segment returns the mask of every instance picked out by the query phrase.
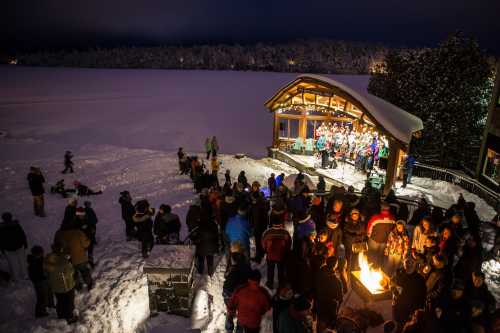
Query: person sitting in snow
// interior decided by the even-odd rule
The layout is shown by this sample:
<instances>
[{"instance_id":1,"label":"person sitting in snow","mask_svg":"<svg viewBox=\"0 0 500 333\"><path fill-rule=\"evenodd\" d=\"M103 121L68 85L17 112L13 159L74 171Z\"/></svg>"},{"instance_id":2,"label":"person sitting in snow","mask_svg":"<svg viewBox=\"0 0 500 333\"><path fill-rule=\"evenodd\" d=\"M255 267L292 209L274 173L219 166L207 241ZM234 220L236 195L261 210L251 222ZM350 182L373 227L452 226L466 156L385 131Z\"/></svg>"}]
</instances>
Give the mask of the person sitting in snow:
<instances>
[{"instance_id":1,"label":"person sitting in snow","mask_svg":"<svg viewBox=\"0 0 500 333\"><path fill-rule=\"evenodd\" d=\"M72 173L74 172L73 168L73 164L72 160L73 156L71 152L72 151L66 151L64 157L64 163L65 169L60 173L65 174L68 172L68 169L70 173Z\"/></svg>"},{"instance_id":2,"label":"person sitting in snow","mask_svg":"<svg viewBox=\"0 0 500 333\"><path fill-rule=\"evenodd\" d=\"M60 179L62 180L57 181L55 185L51 187L50 191L52 192L50 193L55 193L60 194L63 198L67 198L69 195L69 193L73 193L76 191L73 189L66 189L65 186L64 179Z\"/></svg>"},{"instance_id":3,"label":"person sitting in snow","mask_svg":"<svg viewBox=\"0 0 500 333\"><path fill-rule=\"evenodd\" d=\"M177 244L179 241L179 234L181 226L180 220L178 215L171 213L171 206L164 204L162 204L159 209L154 221L154 225L153 229L155 234L157 238L157 243L162 244Z\"/></svg>"},{"instance_id":4,"label":"person sitting in snow","mask_svg":"<svg viewBox=\"0 0 500 333\"><path fill-rule=\"evenodd\" d=\"M99 195L103 193L102 190L96 191L95 191L91 189L87 186L78 181L74 181L74 184L76 192L78 196L82 196Z\"/></svg>"}]
</instances>

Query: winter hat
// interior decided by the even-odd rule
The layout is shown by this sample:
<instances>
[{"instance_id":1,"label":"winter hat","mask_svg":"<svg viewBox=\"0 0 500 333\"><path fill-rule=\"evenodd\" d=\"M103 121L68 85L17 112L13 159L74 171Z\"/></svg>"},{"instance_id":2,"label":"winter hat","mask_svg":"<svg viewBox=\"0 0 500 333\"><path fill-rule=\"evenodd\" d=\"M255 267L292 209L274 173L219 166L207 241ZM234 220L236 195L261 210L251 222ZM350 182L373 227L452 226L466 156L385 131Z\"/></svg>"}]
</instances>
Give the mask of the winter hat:
<instances>
[{"instance_id":1,"label":"winter hat","mask_svg":"<svg viewBox=\"0 0 500 333\"><path fill-rule=\"evenodd\" d=\"M85 216L85 211L83 207L78 207L76 210L76 216Z\"/></svg>"},{"instance_id":2,"label":"winter hat","mask_svg":"<svg viewBox=\"0 0 500 333\"><path fill-rule=\"evenodd\" d=\"M243 202L239 205L238 210L238 214L241 215L246 215L248 207L248 206L246 202Z\"/></svg>"},{"instance_id":3,"label":"winter hat","mask_svg":"<svg viewBox=\"0 0 500 333\"><path fill-rule=\"evenodd\" d=\"M251 271L248 278L249 280L257 282L260 282L261 278L261 274L259 270L254 269L254 270Z\"/></svg>"},{"instance_id":4,"label":"winter hat","mask_svg":"<svg viewBox=\"0 0 500 333\"><path fill-rule=\"evenodd\" d=\"M311 308L311 304L305 296L304 296L301 295L295 298L294 297L293 303L294 309L299 312L306 311L307 311Z\"/></svg>"},{"instance_id":5,"label":"winter hat","mask_svg":"<svg viewBox=\"0 0 500 333\"><path fill-rule=\"evenodd\" d=\"M12 215L10 212L4 212L2 215L2 219L7 222L13 221L12 220L13 216Z\"/></svg>"},{"instance_id":6,"label":"winter hat","mask_svg":"<svg viewBox=\"0 0 500 333\"><path fill-rule=\"evenodd\" d=\"M360 214L360 213L359 209L355 208L353 208L352 210L351 208L350 214L357 213L359 216Z\"/></svg>"},{"instance_id":7,"label":"winter hat","mask_svg":"<svg viewBox=\"0 0 500 333\"><path fill-rule=\"evenodd\" d=\"M276 226L285 224L284 223L284 222L281 215L275 214L271 214L270 217L270 222L271 226Z\"/></svg>"},{"instance_id":8,"label":"winter hat","mask_svg":"<svg viewBox=\"0 0 500 333\"><path fill-rule=\"evenodd\" d=\"M400 224L404 226L405 228L406 224L406 221L402 220L398 220L397 222L396 220L396 225Z\"/></svg>"},{"instance_id":9,"label":"winter hat","mask_svg":"<svg viewBox=\"0 0 500 333\"><path fill-rule=\"evenodd\" d=\"M91 202L89 201L85 201L84 204L85 207L87 208L91 207Z\"/></svg>"},{"instance_id":10,"label":"winter hat","mask_svg":"<svg viewBox=\"0 0 500 333\"><path fill-rule=\"evenodd\" d=\"M37 245L33 246L31 250L31 254L35 256L39 256L43 255L44 251L42 247Z\"/></svg>"},{"instance_id":11,"label":"winter hat","mask_svg":"<svg viewBox=\"0 0 500 333\"><path fill-rule=\"evenodd\" d=\"M120 194L121 196L125 196L128 195L126 196L130 195L129 191L124 191L120 192Z\"/></svg>"},{"instance_id":12,"label":"winter hat","mask_svg":"<svg viewBox=\"0 0 500 333\"><path fill-rule=\"evenodd\" d=\"M273 205L272 208L272 210L276 212L280 212L285 210L285 205L283 201L283 200L278 199Z\"/></svg>"},{"instance_id":13,"label":"winter hat","mask_svg":"<svg viewBox=\"0 0 500 333\"><path fill-rule=\"evenodd\" d=\"M328 270L333 271L336 267L338 262L338 258L335 256L331 256L326 259L326 268L327 266Z\"/></svg>"},{"instance_id":14,"label":"winter hat","mask_svg":"<svg viewBox=\"0 0 500 333\"><path fill-rule=\"evenodd\" d=\"M256 187L260 188L261 185L260 184L258 181L254 181L252 184L252 187Z\"/></svg>"},{"instance_id":15,"label":"winter hat","mask_svg":"<svg viewBox=\"0 0 500 333\"><path fill-rule=\"evenodd\" d=\"M383 328L383 332L386 333L391 333L395 332L396 327L396 323L394 321L390 320L385 322L384 321Z\"/></svg>"}]
</instances>

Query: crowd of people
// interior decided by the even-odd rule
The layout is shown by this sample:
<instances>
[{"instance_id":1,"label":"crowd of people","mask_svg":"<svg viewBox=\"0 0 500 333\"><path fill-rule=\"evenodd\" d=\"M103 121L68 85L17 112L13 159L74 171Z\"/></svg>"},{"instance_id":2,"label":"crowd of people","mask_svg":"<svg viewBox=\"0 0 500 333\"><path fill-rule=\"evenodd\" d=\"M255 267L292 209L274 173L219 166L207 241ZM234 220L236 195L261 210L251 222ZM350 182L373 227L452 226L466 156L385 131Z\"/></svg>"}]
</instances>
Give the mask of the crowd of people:
<instances>
[{"instance_id":1,"label":"crowd of people","mask_svg":"<svg viewBox=\"0 0 500 333\"><path fill-rule=\"evenodd\" d=\"M499 316L494 298L486 286L481 264L487 254L483 252L479 232L480 222L473 203L465 201L461 194L457 203L445 210L430 205L422 198L416 210L411 215L407 204L398 200L392 192L382 199L380 192L367 184L361 195L355 194L353 188L333 187L328 194L312 194L299 174L293 188L287 188L282 182L284 174L268 178L269 197L265 196L260 184L254 180L250 185L243 170L234 182L228 177L222 187L213 179L198 190L199 195L189 209L186 222L196 248L198 273L204 273L205 262L210 276L214 273L214 256L223 250L228 261L222 293L227 306L226 332L258 332L264 314L273 308L273 332L326 332L330 329L341 331L347 320L350 326L356 319L361 332L368 327L356 316L346 319L349 315L342 305L352 286L350 272L358 269L358 256L365 253L373 267L382 269L391 279L391 288L393 295L393 320L383 324L386 332L493 332L493 320ZM264 278L256 268L266 258L267 273ZM195 185L203 173L189 172ZM255 255L251 257L251 238L255 239ZM187 173L182 162L180 157L181 172Z\"/></svg>"},{"instance_id":2,"label":"crowd of people","mask_svg":"<svg viewBox=\"0 0 500 333\"><path fill-rule=\"evenodd\" d=\"M382 169L386 169L389 153L388 142L386 138L368 127L363 127L358 130L352 128L352 126L335 123L324 122L315 130L316 147L322 158L322 165L324 168L328 154L332 154L338 159L344 161L347 159L354 161L356 170L365 172L372 169L376 165Z\"/></svg>"},{"instance_id":3,"label":"crowd of people","mask_svg":"<svg viewBox=\"0 0 500 333\"><path fill-rule=\"evenodd\" d=\"M500 321L495 299L486 286L481 264L488 254L483 251L479 231L481 222L472 203L460 196L457 202L446 210L431 206L423 198L414 212L410 215L408 206L391 192L384 197L368 183L361 194L354 193L354 188L332 187L329 192L323 190L314 193L305 185L304 176L300 172L291 188L285 186L283 173L277 176L272 173L267 182L268 196L258 181L249 182L243 170L235 180L228 169L224 175L224 185L219 182L216 138L206 150L212 170L207 169L202 159L187 156L181 147L178 152L180 174L190 175L197 193L186 215L188 238L195 246L197 273L212 276L215 271L215 256L223 254L226 261L225 281L221 292L227 307L226 332L259 332L262 318L269 310L273 309L273 329L274 333L297 332L326 332L332 329L346 333L347 324L361 332L370 324L360 319L362 315L344 305L347 293L353 289L350 272L358 269L360 254L367 255L372 265L383 270L391 279L393 320L384 323L384 332L493 332L493 325ZM28 244L22 227L8 211L2 214L0 247L8 260L11 278L15 281L30 276L36 294L35 317L48 316L47 308L56 306L57 316L73 324L77 319L74 313L75 290L92 289L93 249L96 244L97 216L88 200L79 208L77 198L71 195L60 227L54 236L51 252L46 255L42 246L34 245L29 255L24 254ZM143 257L147 258L155 244L180 244L181 221L168 204L162 204L157 211L144 199L134 203L130 192L122 191L119 200L127 241L139 240ZM32 167L28 179L34 200L34 214L45 217L43 201L45 179L39 169ZM257 267L265 259L267 270L264 279ZM494 221L497 234L500 224L498 215ZM251 250L252 237L255 245L254 256ZM324 180L318 187L325 188Z\"/></svg>"}]
</instances>

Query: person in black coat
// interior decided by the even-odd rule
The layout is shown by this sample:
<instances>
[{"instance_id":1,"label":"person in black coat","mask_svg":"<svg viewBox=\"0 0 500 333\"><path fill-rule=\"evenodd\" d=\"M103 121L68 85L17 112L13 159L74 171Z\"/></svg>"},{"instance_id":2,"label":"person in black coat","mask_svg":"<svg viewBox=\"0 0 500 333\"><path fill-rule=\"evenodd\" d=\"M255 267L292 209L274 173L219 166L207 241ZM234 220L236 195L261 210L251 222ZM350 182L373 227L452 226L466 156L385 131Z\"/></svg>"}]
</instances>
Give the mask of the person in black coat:
<instances>
[{"instance_id":1,"label":"person in black coat","mask_svg":"<svg viewBox=\"0 0 500 333\"><path fill-rule=\"evenodd\" d=\"M406 323L417 309L423 309L425 306L427 288L426 287L425 280L422 275L417 272L416 267L416 263L412 260L408 259L404 261L404 268L398 270L391 282L393 285L393 317L400 327Z\"/></svg>"},{"instance_id":2,"label":"person in black coat","mask_svg":"<svg viewBox=\"0 0 500 333\"><path fill-rule=\"evenodd\" d=\"M154 221L154 233L157 238L157 243L164 244L177 244L179 241L179 234L181 227L181 225L179 217L171 212L171 207L168 205L162 204L159 209Z\"/></svg>"},{"instance_id":3,"label":"person in black coat","mask_svg":"<svg viewBox=\"0 0 500 333\"><path fill-rule=\"evenodd\" d=\"M335 324L337 316L337 312L343 299L342 284L335 274L337 263L337 257L333 256L326 259L326 263L320 269L315 278L315 289L314 296L316 304L317 322L317 331L322 332L328 328L333 328Z\"/></svg>"},{"instance_id":4,"label":"person in black coat","mask_svg":"<svg viewBox=\"0 0 500 333\"><path fill-rule=\"evenodd\" d=\"M460 280L455 280L452 289L445 299L441 310L443 311L442 318L445 333L466 333L471 331L471 324L470 309L464 293L464 282Z\"/></svg>"},{"instance_id":5,"label":"person in black coat","mask_svg":"<svg viewBox=\"0 0 500 333\"><path fill-rule=\"evenodd\" d=\"M72 160L73 156L71 152L72 151L66 151L64 157L64 163L65 169L60 173L66 174L68 171L68 169L70 173L72 173L74 172L73 168L73 164Z\"/></svg>"},{"instance_id":6,"label":"person in black coat","mask_svg":"<svg viewBox=\"0 0 500 333\"><path fill-rule=\"evenodd\" d=\"M76 217L77 223L79 227L84 233L90 241L90 245L87 249L89 261L89 264L93 267L95 266L93 254L94 246L97 244L96 239L96 227L98 220L94 210L91 207L91 202L85 200L84 204L85 208L81 207L77 209Z\"/></svg>"},{"instance_id":7,"label":"person in black coat","mask_svg":"<svg viewBox=\"0 0 500 333\"><path fill-rule=\"evenodd\" d=\"M119 202L121 206L121 210L122 218L125 223L125 228L127 241L130 241L136 237L136 234L134 226L133 217L135 213L134 206L132 202L132 198L129 191L120 192Z\"/></svg>"},{"instance_id":8,"label":"person in black coat","mask_svg":"<svg viewBox=\"0 0 500 333\"><path fill-rule=\"evenodd\" d=\"M262 245L262 236L268 226L268 219L269 205L260 189L260 184L257 182L253 182L250 197L249 220L250 224L253 229L253 233L255 238L256 253L253 259L255 262L260 263L265 254Z\"/></svg>"},{"instance_id":9,"label":"person in black coat","mask_svg":"<svg viewBox=\"0 0 500 333\"><path fill-rule=\"evenodd\" d=\"M3 223L0 224L0 248L7 260L10 274L13 281L18 281L26 278L27 276L25 251L27 247L27 240L23 229L17 220L13 220L12 213L6 212L2 214Z\"/></svg>"},{"instance_id":10,"label":"person in black coat","mask_svg":"<svg viewBox=\"0 0 500 333\"><path fill-rule=\"evenodd\" d=\"M275 175L276 174L272 173L271 174L267 181L268 183L268 187L270 192L270 196L273 196L271 195L275 194L277 186L276 188L276 184Z\"/></svg>"},{"instance_id":11,"label":"person in black coat","mask_svg":"<svg viewBox=\"0 0 500 333\"><path fill-rule=\"evenodd\" d=\"M349 215L345 220L342 236L343 236L343 242L345 249L345 255L347 262L349 272L350 271L358 268L358 253L353 253L352 249L352 245L356 243L360 243L366 241L366 227L363 221L359 210L355 208L352 208Z\"/></svg>"},{"instance_id":12,"label":"person in black coat","mask_svg":"<svg viewBox=\"0 0 500 333\"><path fill-rule=\"evenodd\" d=\"M225 303L227 307L230 300L235 290L240 287L246 284L250 275L251 268L244 254L237 252L232 252L229 257L229 262L227 270L225 274L225 279L223 285L222 294ZM231 326L232 322L230 316L226 316L226 327Z\"/></svg>"},{"instance_id":13,"label":"person in black coat","mask_svg":"<svg viewBox=\"0 0 500 333\"><path fill-rule=\"evenodd\" d=\"M212 276L214 272L213 262L214 264L214 255L218 253L219 247L219 241L218 228L215 222L211 221L207 221L209 222L201 224L194 240L196 247L197 268L200 275L204 273L205 260L207 264L208 275Z\"/></svg>"},{"instance_id":14,"label":"person in black coat","mask_svg":"<svg viewBox=\"0 0 500 333\"><path fill-rule=\"evenodd\" d=\"M138 232L138 238L141 242L141 249L143 258L147 258L149 256L154 244L153 227L153 223L152 216L154 216L154 209L150 208L149 204L147 200L141 200L136 203L135 208L135 213L132 219L135 224L136 224Z\"/></svg>"},{"instance_id":15,"label":"person in black coat","mask_svg":"<svg viewBox=\"0 0 500 333\"><path fill-rule=\"evenodd\" d=\"M68 204L65 209L63 218L62 225L66 225L74 222L74 221L76 217L76 211L78 202L75 198L71 198L68 200Z\"/></svg>"},{"instance_id":16,"label":"person in black coat","mask_svg":"<svg viewBox=\"0 0 500 333\"><path fill-rule=\"evenodd\" d=\"M463 253L454 268L454 273L455 277L465 281L466 285L470 281L472 276L472 272L479 271L481 270L481 266L483 259L482 252L481 241L478 235L472 237L467 240L464 246Z\"/></svg>"},{"instance_id":17,"label":"person in black coat","mask_svg":"<svg viewBox=\"0 0 500 333\"><path fill-rule=\"evenodd\" d=\"M471 310L472 320L472 326L480 326L487 328L491 320L491 313L496 309L496 300L489 290L485 282L485 274L480 271L475 271L471 274L472 278L466 283L465 292L465 297Z\"/></svg>"},{"instance_id":18,"label":"person in black coat","mask_svg":"<svg viewBox=\"0 0 500 333\"><path fill-rule=\"evenodd\" d=\"M44 206L44 192L45 192L44 188L43 183L45 183L45 179L39 168L34 167L30 167L30 171L27 178L31 192L33 197L34 209L34 215L41 217L45 217Z\"/></svg>"},{"instance_id":19,"label":"person in black coat","mask_svg":"<svg viewBox=\"0 0 500 333\"><path fill-rule=\"evenodd\" d=\"M43 248L39 246L34 246L31 250L31 254L27 255L28 269L28 275L34 286L36 298L35 317L44 317L48 316L47 307L55 308L54 297L49 285L47 276L43 268L44 256Z\"/></svg>"}]
</instances>

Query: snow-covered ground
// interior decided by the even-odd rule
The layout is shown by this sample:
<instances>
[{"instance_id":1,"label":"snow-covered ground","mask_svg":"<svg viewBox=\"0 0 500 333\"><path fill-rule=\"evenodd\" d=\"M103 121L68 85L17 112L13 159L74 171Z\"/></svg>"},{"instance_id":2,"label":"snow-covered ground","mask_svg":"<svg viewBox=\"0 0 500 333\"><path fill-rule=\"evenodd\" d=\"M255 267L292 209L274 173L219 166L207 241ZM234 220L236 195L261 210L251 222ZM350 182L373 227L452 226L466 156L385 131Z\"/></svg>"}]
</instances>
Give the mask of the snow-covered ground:
<instances>
[{"instance_id":1,"label":"snow-covered ground","mask_svg":"<svg viewBox=\"0 0 500 333\"><path fill-rule=\"evenodd\" d=\"M474 202L479 216L483 221L490 221L496 214L495 210L482 199L476 195L471 193L456 185L443 181L432 180L427 178L412 177L412 183L408 184L406 188L402 188L402 181L397 181L395 185L395 192L398 197L403 197L411 199L425 198L429 203L439 207L447 208L458 200L459 194L462 193L466 201ZM355 170L354 166L348 163L339 163L337 168L333 169L319 169L320 161L318 157L312 156L299 155L289 154L290 157L308 166L315 167L319 173L340 181L345 184L354 186L356 190L361 190L364 186L366 179L366 174Z\"/></svg>"},{"instance_id":2,"label":"snow-covered ground","mask_svg":"<svg viewBox=\"0 0 500 333\"><path fill-rule=\"evenodd\" d=\"M75 302L81 320L72 327L57 319L54 313L47 319L34 319L34 295L29 281L0 288L0 332L182 332L190 327L189 319L165 315L149 318L146 278L142 273L143 262L137 242L125 242L124 228L117 199L120 191L129 190L135 200L146 197L155 208L163 203L170 204L183 221L194 196L189 178L178 174L175 148L184 145L189 152L201 150L205 136L217 134L223 153L243 152L261 158L271 141L272 119L263 106L264 101L283 85L293 78L292 74L190 71L118 70L102 70L0 67L0 130L8 134L0 137L0 212L10 210L26 230L30 247L36 244L41 245L48 251L54 234L61 222L66 200L56 195L46 194L47 218L33 217L31 196L27 186L26 175L31 165L41 167L47 179L47 188L63 177L68 185L77 179L90 187L103 190L103 195L90 197L99 219L95 254L97 265L93 273L96 284L92 291L79 293ZM264 185L271 172L290 174L296 170L276 160L247 158L236 159L229 155L222 155L222 174L228 167L235 178L240 170L246 170L249 181L257 180ZM461 191L467 199L475 201L482 217L488 217L493 212L460 188L416 178L414 184L398 194L413 196L423 195L446 207L454 201ZM211 300L210 318L204 332L223 331L225 314L221 294L225 261L222 259L213 278L198 278L197 287L206 291ZM75 174L61 176L63 152L68 148L75 153ZM271 330L269 313L263 325L267 333ZM5 267L5 261L0 257L0 266ZM352 295L352 302L356 304L356 295ZM344 177L351 177L346 168ZM187 233L183 224L182 235Z\"/></svg>"}]
</instances>

